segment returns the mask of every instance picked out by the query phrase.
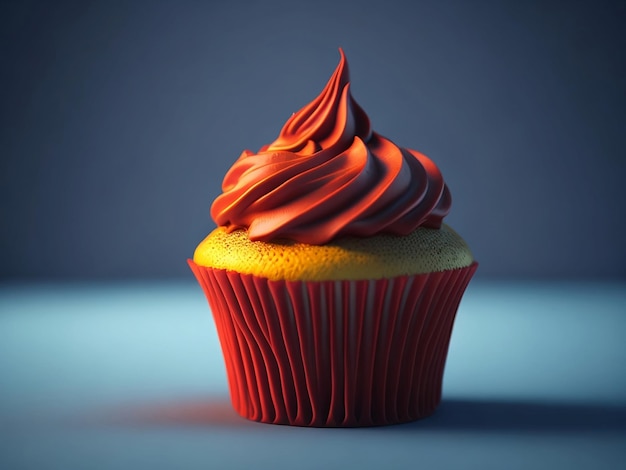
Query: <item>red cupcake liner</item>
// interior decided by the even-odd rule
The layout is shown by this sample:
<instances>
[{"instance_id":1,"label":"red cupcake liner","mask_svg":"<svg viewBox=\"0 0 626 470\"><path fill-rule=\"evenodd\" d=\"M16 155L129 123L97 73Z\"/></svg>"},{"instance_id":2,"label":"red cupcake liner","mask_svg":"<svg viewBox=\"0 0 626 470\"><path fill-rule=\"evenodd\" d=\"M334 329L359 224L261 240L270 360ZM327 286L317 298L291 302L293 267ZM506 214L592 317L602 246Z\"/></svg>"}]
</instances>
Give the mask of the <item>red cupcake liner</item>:
<instances>
[{"instance_id":1,"label":"red cupcake liner","mask_svg":"<svg viewBox=\"0 0 626 470\"><path fill-rule=\"evenodd\" d=\"M348 427L384 425L411 421L430 415L440 402L443 374L454 318L463 293L477 267L477 262L465 268L432 273L375 280L345 281L272 281L261 277L199 266L189 259L189 264L205 293L212 311L224 356L233 408L242 416L251 420L268 423L323 427Z\"/></svg>"}]
</instances>

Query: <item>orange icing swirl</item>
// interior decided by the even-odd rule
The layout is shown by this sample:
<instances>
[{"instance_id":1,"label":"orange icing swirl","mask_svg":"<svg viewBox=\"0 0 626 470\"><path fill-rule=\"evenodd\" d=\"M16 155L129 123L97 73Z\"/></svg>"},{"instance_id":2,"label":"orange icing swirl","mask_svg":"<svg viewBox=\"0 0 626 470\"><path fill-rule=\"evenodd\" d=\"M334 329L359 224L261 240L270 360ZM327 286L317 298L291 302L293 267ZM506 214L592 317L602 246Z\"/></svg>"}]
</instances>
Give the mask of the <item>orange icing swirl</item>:
<instances>
[{"instance_id":1,"label":"orange icing swirl","mask_svg":"<svg viewBox=\"0 0 626 470\"><path fill-rule=\"evenodd\" d=\"M429 158L417 151L400 147L371 129L369 118L351 96L348 66L344 54L340 48L341 61L321 94L312 102L290 117L274 142L261 148L257 153L245 150L227 173L222 184L223 193L212 203L211 214L215 222L228 230L247 229L250 240L272 241L278 239L289 239L303 243L320 245L342 236L366 237L381 233L407 235L419 227L440 228L443 219L449 211L451 202L450 194L439 170Z\"/></svg>"}]
</instances>

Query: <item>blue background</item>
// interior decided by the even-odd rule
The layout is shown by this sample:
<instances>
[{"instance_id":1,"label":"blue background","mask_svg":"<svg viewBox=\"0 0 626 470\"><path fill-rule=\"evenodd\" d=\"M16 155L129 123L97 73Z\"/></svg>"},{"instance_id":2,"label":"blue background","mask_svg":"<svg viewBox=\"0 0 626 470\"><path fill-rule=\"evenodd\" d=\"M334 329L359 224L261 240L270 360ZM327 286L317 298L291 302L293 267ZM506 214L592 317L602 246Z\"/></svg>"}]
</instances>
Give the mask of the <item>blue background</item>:
<instances>
[{"instance_id":1,"label":"blue background","mask_svg":"<svg viewBox=\"0 0 626 470\"><path fill-rule=\"evenodd\" d=\"M190 278L185 260L214 225L209 216L210 203L219 194L221 178L244 148L255 150L274 139L287 117L317 95L339 61L338 46L344 47L351 68L354 96L370 116L376 130L399 144L425 152L439 165L453 193L453 207L447 221L467 239L481 265L477 277L545 278L622 277L626 276L625 223L626 66L625 3L621 1L385 1L320 1L146 2L3 1L0 5L1 46L0 131L0 278L10 279Z\"/></svg>"},{"instance_id":2,"label":"blue background","mask_svg":"<svg viewBox=\"0 0 626 470\"><path fill-rule=\"evenodd\" d=\"M626 219L626 56L625 1L258 1L0 1L0 467L9 469L232 468L310 468L573 469L624 468L626 433L626 250L623 242ZM426 153L440 166L454 197L448 222L467 239L481 265L459 308L447 361L441 406L432 417L405 425L363 429L313 429L263 425L240 419L231 408L219 342L207 303L185 262L198 242L214 227L208 213L224 174L244 148L255 150L274 139L288 116L318 94L338 62L337 47L344 47L352 72L354 96L371 117L375 129L397 143Z\"/></svg>"}]
</instances>

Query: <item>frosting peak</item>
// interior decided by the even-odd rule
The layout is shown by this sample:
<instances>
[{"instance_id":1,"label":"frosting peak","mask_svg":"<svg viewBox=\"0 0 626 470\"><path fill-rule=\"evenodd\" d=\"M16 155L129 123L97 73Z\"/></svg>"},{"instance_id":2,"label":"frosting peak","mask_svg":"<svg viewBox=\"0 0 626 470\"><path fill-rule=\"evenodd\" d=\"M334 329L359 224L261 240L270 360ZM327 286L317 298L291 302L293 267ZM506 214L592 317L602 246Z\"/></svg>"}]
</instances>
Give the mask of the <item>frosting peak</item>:
<instances>
[{"instance_id":1,"label":"frosting peak","mask_svg":"<svg viewBox=\"0 0 626 470\"><path fill-rule=\"evenodd\" d=\"M371 133L370 121L367 115L352 97L350 92L349 69L343 52L340 48L341 58L339 64L322 92L317 98L290 117L283 127L277 139L269 145L264 147L260 151L272 151L283 150L295 152L324 149L333 146L348 146L356 135L365 141L369 140Z\"/></svg>"},{"instance_id":2,"label":"frosting peak","mask_svg":"<svg viewBox=\"0 0 626 470\"><path fill-rule=\"evenodd\" d=\"M216 223L230 230L247 229L249 239L268 241L285 238L308 244L323 244L342 236L370 236L380 233L407 235L420 226L439 228L450 207L450 194L436 165L424 155L416 151L399 147L389 140L372 131L369 118L351 95L348 65L342 50L340 62L324 89L316 99L289 118L275 141L261 148L258 153L245 150L227 173L222 184L223 193L212 203L211 214Z\"/></svg>"}]
</instances>

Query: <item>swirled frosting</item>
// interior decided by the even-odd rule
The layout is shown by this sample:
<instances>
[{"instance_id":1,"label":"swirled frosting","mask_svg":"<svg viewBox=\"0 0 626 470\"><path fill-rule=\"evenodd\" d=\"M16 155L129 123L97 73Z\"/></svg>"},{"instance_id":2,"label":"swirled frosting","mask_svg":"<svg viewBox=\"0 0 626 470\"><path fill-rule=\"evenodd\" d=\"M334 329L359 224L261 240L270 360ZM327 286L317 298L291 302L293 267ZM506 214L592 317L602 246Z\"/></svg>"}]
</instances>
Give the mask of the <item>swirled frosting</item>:
<instances>
[{"instance_id":1,"label":"swirled frosting","mask_svg":"<svg viewBox=\"0 0 626 470\"><path fill-rule=\"evenodd\" d=\"M291 116L274 142L261 148L257 153L245 150L227 173L222 184L223 192L214 202L210 211L214 221L228 230L247 229L249 239L267 241L287 239L309 244L320 245L342 236L366 237L381 233L407 235L419 227L439 228L450 207L450 194L439 170L431 160L417 151L400 147L371 129L369 118L351 95L348 65L342 50L340 62L321 94L313 101Z\"/></svg>"}]
</instances>

